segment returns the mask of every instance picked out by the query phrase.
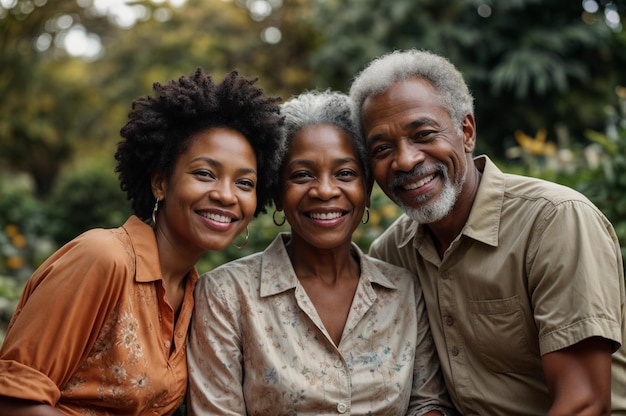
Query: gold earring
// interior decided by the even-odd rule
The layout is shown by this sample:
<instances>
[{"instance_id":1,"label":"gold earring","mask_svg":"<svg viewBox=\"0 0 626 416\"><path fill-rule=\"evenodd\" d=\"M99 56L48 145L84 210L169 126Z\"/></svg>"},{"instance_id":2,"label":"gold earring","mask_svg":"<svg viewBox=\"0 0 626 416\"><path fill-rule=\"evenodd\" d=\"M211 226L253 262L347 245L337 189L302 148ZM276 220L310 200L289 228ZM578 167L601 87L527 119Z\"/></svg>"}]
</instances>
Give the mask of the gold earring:
<instances>
[{"instance_id":1,"label":"gold earring","mask_svg":"<svg viewBox=\"0 0 626 416\"><path fill-rule=\"evenodd\" d=\"M275 209L272 216L274 224L280 227L281 226L285 224L286 218L283 213L283 217L282 222L279 223L276 218L277 211Z\"/></svg>"},{"instance_id":2,"label":"gold earring","mask_svg":"<svg viewBox=\"0 0 626 416\"><path fill-rule=\"evenodd\" d=\"M249 239L249 233L248 226L246 226L245 234L245 238L242 244L240 245L236 245L233 240L232 244L235 248L240 249L244 248L248 243Z\"/></svg>"},{"instance_id":3,"label":"gold earring","mask_svg":"<svg viewBox=\"0 0 626 416\"><path fill-rule=\"evenodd\" d=\"M366 205L364 214L366 215L364 220L363 218L361 221L362 224L367 224L370 218L369 207L368 208Z\"/></svg>"}]
</instances>

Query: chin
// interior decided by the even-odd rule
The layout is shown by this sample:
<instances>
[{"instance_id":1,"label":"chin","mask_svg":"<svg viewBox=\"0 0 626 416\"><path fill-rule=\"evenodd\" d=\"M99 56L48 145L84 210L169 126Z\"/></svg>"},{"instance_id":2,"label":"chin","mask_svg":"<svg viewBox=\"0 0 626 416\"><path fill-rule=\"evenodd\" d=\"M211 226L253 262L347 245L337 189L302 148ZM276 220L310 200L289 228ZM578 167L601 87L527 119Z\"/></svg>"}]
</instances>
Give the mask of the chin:
<instances>
[{"instance_id":1,"label":"chin","mask_svg":"<svg viewBox=\"0 0 626 416\"><path fill-rule=\"evenodd\" d=\"M227 248L230 243L232 243L232 239L231 241L230 238L226 244L224 241L215 242L217 241L208 242L210 243L204 245L204 247L202 247L204 251L221 251Z\"/></svg>"}]
</instances>

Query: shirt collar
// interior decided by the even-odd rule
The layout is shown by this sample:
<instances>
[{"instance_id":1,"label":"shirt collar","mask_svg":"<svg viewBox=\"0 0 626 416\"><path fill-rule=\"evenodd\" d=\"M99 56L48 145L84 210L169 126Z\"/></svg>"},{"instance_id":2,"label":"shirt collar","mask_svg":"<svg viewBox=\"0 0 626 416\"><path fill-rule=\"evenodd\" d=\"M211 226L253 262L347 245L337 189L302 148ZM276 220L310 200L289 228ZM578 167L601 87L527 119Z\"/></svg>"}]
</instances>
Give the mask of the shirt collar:
<instances>
[{"instance_id":1,"label":"shirt collar","mask_svg":"<svg viewBox=\"0 0 626 416\"><path fill-rule=\"evenodd\" d=\"M487 156L478 156L474 161L476 168L483 174L480 183L468 220L463 230L463 234L476 240L495 247L498 245L498 240L500 220L504 197L505 187L505 176Z\"/></svg>"},{"instance_id":2,"label":"shirt collar","mask_svg":"<svg viewBox=\"0 0 626 416\"><path fill-rule=\"evenodd\" d=\"M138 282L150 282L162 279L162 276L158 259L158 249L155 235L153 229L133 214L125 223L122 227L126 232L131 242L135 260L135 280Z\"/></svg>"},{"instance_id":3,"label":"shirt collar","mask_svg":"<svg viewBox=\"0 0 626 416\"><path fill-rule=\"evenodd\" d=\"M298 280L285 247L285 243L290 239L290 233L280 233L266 249L262 254L262 258L260 284L260 293L261 297L271 296L297 287ZM395 289L396 285L385 276L362 251L356 244L352 243L352 247L358 255L361 267L361 274L360 278L362 282L375 283L386 288Z\"/></svg>"}]
</instances>

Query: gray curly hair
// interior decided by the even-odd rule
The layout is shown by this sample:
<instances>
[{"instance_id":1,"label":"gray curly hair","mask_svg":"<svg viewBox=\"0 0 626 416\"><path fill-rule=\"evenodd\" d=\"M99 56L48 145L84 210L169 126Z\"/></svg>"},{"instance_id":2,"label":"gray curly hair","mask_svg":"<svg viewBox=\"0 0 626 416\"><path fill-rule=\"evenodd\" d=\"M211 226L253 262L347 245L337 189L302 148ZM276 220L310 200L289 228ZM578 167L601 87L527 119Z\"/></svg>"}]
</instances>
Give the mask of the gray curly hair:
<instances>
[{"instance_id":1,"label":"gray curly hair","mask_svg":"<svg viewBox=\"0 0 626 416\"><path fill-rule=\"evenodd\" d=\"M353 112L354 107L351 100L346 94L329 90L323 91L308 91L293 97L281 105L281 114L284 118L284 123L282 129L281 143L277 152L277 177L282 172L289 148L290 143L296 133L305 127L312 125L329 124L337 127L346 132L354 144L363 173L366 185L370 182L371 172L368 153L361 138L358 124ZM276 186L274 194L275 199L280 196L280 186Z\"/></svg>"},{"instance_id":2,"label":"gray curly hair","mask_svg":"<svg viewBox=\"0 0 626 416\"><path fill-rule=\"evenodd\" d=\"M440 104L447 110L455 125L456 129L460 134L462 121L468 113L474 116L473 97L460 72L448 59L425 50L410 49L402 51L398 50L378 57L368 64L366 68L356 76L350 89L350 96L355 106L354 110L357 120L361 120L361 109L364 102L369 96L381 94L396 83L414 77L425 79L438 91L440 98Z\"/></svg>"}]
</instances>

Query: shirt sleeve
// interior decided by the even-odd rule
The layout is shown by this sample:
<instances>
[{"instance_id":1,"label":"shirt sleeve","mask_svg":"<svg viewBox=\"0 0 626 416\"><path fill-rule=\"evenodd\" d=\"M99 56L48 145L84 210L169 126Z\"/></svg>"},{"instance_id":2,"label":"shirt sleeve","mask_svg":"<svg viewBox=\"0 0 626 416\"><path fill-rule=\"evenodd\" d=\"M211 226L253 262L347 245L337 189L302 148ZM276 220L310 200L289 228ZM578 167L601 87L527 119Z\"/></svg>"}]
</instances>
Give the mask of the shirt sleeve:
<instances>
[{"instance_id":1,"label":"shirt sleeve","mask_svg":"<svg viewBox=\"0 0 626 416\"><path fill-rule=\"evenodd\" d=\"M106 317L115 307L123 286L123 281L130 272L126 250L120 251L119 239L110 238L111 234L103 230L95 230L80 236L60 249L41 265L28 281L10 324L0 352L0 395L34 401L54 406L60 398L60 390L88 354L96 339Z\"/></svg>"},{"instance_id":2,"label":"shirt sleeve","mask_svg":"<svg viewBox=\"0 0 626 416\"><path fill-rule=\"evenodd\" d=\"M201 277L196 287L195 298L195 307L188 342L189 393L187 406L189 415L246 415L246 409L243 390L243 360L241 331L237 318L239 311L236 295L229 297L223 293L221 287L214 282L214 277L209 274Z\"/></svg>"},{"instance_id":3,"label":"shirt sleeve","mask_svg":"<svg viewBox=\"0 0 626 416\"><path fill-rule=\"evenodd\" d=\"M415 278L416 315L417 319L417 336L411 397L407 414L411 416L419 416L436 409L446 416L453 416L458 415L448 395L440 367L439 360L431 333L422 292L419 283Z\"/></svg>"},{"instance_id":4,"label":"shirt sleeve","mask_svg":"<svg viewBox=\"0 0 626 416\"><path fill-rule=\"evenodd\" d=\"M536 237L530 242L527 262L529 293L533 305L535 321L539 330L540 349L542 354L565 348L592 336L599 336L613 341L613 351L618 349L622 341L621 324L621 313L624 301L622 262L617 238L610 224L603 215L584 201L566 201L548 210L537 220Z\"/></svg>"}]
</instances>

